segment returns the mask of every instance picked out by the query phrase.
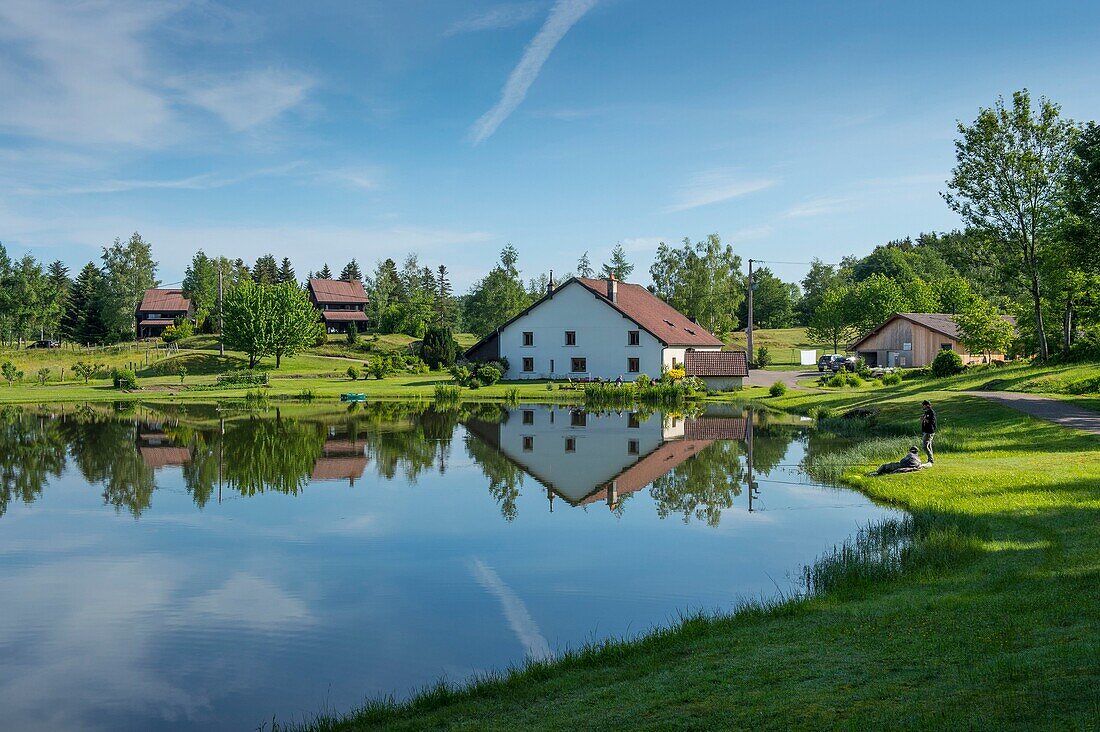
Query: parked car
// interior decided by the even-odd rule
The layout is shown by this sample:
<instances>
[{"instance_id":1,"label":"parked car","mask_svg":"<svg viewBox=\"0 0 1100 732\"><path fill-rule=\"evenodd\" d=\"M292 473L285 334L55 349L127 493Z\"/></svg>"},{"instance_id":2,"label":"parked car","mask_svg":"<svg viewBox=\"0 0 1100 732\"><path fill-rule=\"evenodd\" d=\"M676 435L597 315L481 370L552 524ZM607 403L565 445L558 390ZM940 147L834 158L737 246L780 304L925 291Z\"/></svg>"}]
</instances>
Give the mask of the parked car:
<instances>
[{"instance_id":1,"label":"parked car","mask_svg":"<svg viewBox=\"0 0 1100 732\"><path fill-rule=\"evenodd\" d=\"M858 359L854 356L839 356L830 363L831 371L838 372L842 370L855 371L858 364Z\"/></svg>"},{"instance_id":2,"label":"parked car","mask_svg":"<svg viewBox=\"0 0 1100 732\"><path fill-rule=\"evenodd\" d=\"M837 370L832 367L834 360L840 360L844 358L841 354L825 354L820 357L818 364L819 372L824 372L828 370Z\"/></svg>"},{"instance_id":3,"label":"parked car","mask_svg":"<svg viewBox=\"0 0 1100 732\"><path fill-rule=\"evenodd\" d=\"M47 349L60 348L61 344L57 341L53 340L40 340L28 344L27 349Z\"/></svg>"}]
</instances>

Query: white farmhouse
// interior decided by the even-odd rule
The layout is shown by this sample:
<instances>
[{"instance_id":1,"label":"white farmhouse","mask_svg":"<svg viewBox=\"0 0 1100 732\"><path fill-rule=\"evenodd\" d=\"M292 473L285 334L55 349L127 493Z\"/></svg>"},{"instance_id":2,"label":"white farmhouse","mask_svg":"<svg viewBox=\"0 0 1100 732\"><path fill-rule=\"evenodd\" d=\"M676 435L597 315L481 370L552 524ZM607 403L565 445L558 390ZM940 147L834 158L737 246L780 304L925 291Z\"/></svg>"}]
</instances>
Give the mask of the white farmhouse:
<instances>
[{"instance_id":1,"label":"white farmhouse","mask_svg":"<svg viewBox=\"0 0 1100 732\"><path fill-rule=\"evenodd\" d=\"M643 373L656 378L666 369L690 365L693 360L686 357L689 352L720 352L723 342L640 285L605 279L574 277L556 287L552 282L541 299L499 327L466 352L467 359L481 361L508 359L510 379L591 378L632 380ZM723 362L731 373L723 375L726 380L736 379L738 387L743 374L744 354L728 354L740 356L740 362L717 355L708 362L709 371L721 371Z\"/></svg>"}]
</instances>

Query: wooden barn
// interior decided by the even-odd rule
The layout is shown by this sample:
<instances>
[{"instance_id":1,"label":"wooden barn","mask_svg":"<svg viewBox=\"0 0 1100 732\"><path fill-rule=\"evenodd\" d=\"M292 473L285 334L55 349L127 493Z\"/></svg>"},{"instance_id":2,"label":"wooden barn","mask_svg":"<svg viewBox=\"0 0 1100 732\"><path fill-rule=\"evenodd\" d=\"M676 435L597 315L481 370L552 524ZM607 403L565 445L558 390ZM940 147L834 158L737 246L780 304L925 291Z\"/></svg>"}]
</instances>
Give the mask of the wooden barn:
<instances>
[{"instance_id":1,"label":"wooden barn","mask_svg":"<svg viewBox=\"0 0 1100 732\"><path fill-rule=\"evenodd\" d=\"M952 315L941 313L897 313L850 345L849 349L871 366L908 368L929 366L940 350L953 350L960 355L964 364L981 362L987 357L983 354L971 354L960 341L958 327ZM993 360L1004 360L1004 354L989 354Z\"/></svg>"}]
</instances>

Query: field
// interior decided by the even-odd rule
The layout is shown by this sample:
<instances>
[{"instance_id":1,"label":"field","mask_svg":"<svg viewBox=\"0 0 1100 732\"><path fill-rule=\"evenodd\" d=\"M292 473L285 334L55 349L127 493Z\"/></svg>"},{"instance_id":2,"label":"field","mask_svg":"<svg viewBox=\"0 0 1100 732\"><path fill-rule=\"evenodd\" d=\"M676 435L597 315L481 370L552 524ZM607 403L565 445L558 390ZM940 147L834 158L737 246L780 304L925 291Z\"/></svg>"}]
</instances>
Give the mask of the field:
<instances>
[{"instance_id":1,"label":"field","mask_svg":"<svg viewBox=\"0 0 1100 732\"><path fill-rule=\"evenodd\" d=\"M405 704L375 703L348 717L322 716L307 726L316 730L455 728L573 729L579 719L589 728L707 729L732 728L820 729L824 728L1091 729L1100 717L1100 525L1100 438L1066 430L959 391L974 376L939 382L910 383L872 391L792 392L768 403L796 411L863 406L881 410L867 428L867 440L831 457L824 466L877 500L907 509L914 518L898 572L882 571L872 562L825 557L815 573L829 580L824 594L777 604L753 604L728 617L690 619L636 642L603 644L467 686L439 685ZM865 478L868 468L898 455L915 436L920 397L934 400L941 416L937 466L912 475Z\"/></svg>"},{"instance_id":2,"label":"field","mask_svg":"<svg viewBox=\"0 0 1100 732\"><path fill-rule=\"evenodd\" d=\"M822 353L832 353L832 345L812 342L807 335L805 328L788 328L786 329L762 329L754 331L754 350L764 346L768 348L775 367L786 367L800 365L800 350L816 349L819 357ZM747 344L747 337L744 331L739 331L726 338L727 347L744 350Z\"/></svg>"}]
</instances>

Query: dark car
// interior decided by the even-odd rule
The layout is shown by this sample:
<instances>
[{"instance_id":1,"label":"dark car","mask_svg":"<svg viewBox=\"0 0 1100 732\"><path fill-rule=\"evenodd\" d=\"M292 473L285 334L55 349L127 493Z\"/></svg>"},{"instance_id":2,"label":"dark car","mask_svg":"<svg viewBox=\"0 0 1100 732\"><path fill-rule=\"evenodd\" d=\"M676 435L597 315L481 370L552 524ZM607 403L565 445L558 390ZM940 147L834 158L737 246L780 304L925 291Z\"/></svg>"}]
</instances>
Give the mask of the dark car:
<instances>
[{"instance_id":1,"label":"dark car","mask_svg":"<svg viewBox=\"0 0 1100 732\"><path fill-rule=\"evenodd\" d=\"M28 344L26 349L47 349L60 348L61 344L57 341L53 340L40 340Z\"/></svg>"},{"instance_id":2,"label":"dark car","mask_svg":"<svg viewBox=\"0 0 1100 732\"><path fill-rule=\"evenodd\" d=\"M838 372L842 370L855 371L858 364L858 359L854 356L842 357L844 356L840 356L831 362L830 366L833 372Z\"/></svg>"},{"instance_id":3,"label":"dark car","mask_svg":"<svg viewBox=\"0 0 1100 732\"><path fill-rule=\"evenodd\" d=\"M827 354L820 357L818 364L819 372L832 371L838 371L846 358L839 354Z\"/></svg>"}]
</instances>

